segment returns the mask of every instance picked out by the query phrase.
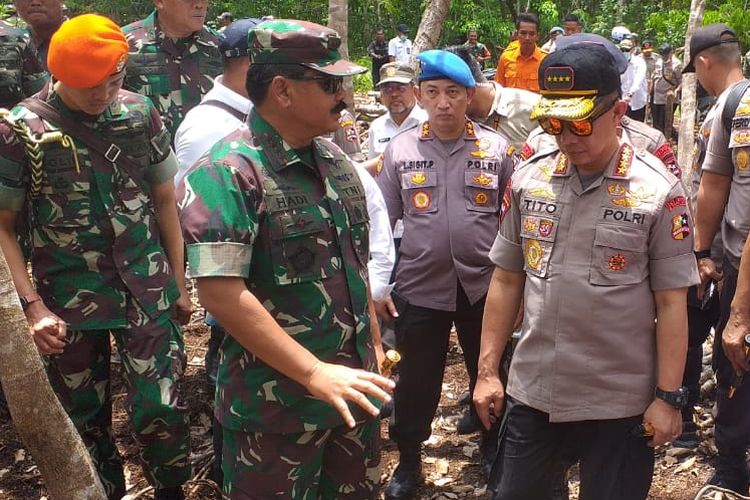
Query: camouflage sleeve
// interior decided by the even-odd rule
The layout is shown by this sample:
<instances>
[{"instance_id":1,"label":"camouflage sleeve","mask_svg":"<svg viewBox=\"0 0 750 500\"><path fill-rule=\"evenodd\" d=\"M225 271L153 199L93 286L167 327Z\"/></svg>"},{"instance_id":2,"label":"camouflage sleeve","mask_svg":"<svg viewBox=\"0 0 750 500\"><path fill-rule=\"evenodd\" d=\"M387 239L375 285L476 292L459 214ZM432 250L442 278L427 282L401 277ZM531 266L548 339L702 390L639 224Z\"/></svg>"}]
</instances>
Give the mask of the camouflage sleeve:
<instances>
[{"instance_id":1,"label":"camouflage sleeve","mask_svg":"<svg viewBox=\"0 0 750 500\"><path fill-rule=\"evenodd\" d=\"M677 181L671 188L656 216L649 241L649 266L650 282L652 290L662 290L687 287L699 283L696 261L693 252L692 221L687 205L685 194L681 184Z\"/></svg>"},{"instance_id":2,"label":"camouflage sleeve","mask_svg":"<svg viewBox=\"0 0 750 500\"><path fill-rule=\"evenodd\" d=\"M169 133L162 121L158 112L150 99L145 98L150 112L150 153L149 151L150 164L145 176L146 180L151 184L157 184L173 178L177 170L178 164L175 155L170 146L171 138Z\"/></svg>"},{"instance_id":3,"label":"camouflage sleeve","mask_svg":"<svg viewBox=\"0 0 750 500\"><path fill-rule=\"evenodd\" d=\"M32 43L25 43L21 50L21 55L23 63L22 80L23 92L26 97L30 96L40 91L46 82L48 77L47 73L41 65L37 56L37 52Z\"/></svg>"},{"instance_id":4,"label":"camouflage sleeve","mask_svg":"<svg viewBox=\"0 0 750 500\"><path fill-rule=\"evenodd\" d=\"M177 198L180 202L180 219L187 250L190 278L228 276L248 278L253 245L257 237L259 228L259 211L262 188L262 183L254 169L240 168L247 160L241 155L220 153L210 158L204 157L185 179L178 189Z\"/></svg>"},{"instance_id":5,"label":"camouflage sleeve","mask_svg":"<svg viewBox=\"0 0 750 500\"><path fill-rule=\"evenodd\" d=\"M20 211L25 199L27 188L27 180L24 167L25 163L25 158L23 146L19 139L6 121L0 119L0 209Z\"/></svg>"}]
</instances>

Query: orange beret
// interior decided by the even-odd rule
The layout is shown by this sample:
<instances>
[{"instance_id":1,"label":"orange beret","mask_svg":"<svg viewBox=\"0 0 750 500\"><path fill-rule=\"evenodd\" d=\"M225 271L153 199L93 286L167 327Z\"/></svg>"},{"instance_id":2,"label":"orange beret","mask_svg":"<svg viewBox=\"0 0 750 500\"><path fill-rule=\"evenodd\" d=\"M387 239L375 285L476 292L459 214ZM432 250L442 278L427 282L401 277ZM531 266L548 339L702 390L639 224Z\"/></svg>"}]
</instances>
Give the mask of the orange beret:
<instances>
[{"instance_id":1,"label":"orange beret","mask_svg":"<svg viewBox=\"0 0 750 500\"><path fill-rule=\"evenodd\" d=\"M94 14L84 14L65 21L51 38L47 60L48 68L53 77L68 86L81 89L92 88L101 84L109 77L123 69L127 59L128 44L124 35L118 25L108 18Z\"/></svg>"}]
</instances>

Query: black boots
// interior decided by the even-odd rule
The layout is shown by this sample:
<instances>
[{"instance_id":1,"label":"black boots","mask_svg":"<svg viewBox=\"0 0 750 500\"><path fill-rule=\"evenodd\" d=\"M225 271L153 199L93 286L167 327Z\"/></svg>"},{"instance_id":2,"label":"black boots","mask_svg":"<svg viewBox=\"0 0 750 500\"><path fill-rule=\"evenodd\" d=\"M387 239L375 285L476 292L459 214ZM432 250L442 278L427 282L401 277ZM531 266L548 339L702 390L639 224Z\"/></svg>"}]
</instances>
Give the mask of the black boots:
<instances>
[{"instance_id":1,"label":"black boots","mask_svg":"<svg viewBox=\"0 0 750 500\"><path fill-rule=\"evenodd\" d=\"M409 450L408 452L400 451L400 461L394 473L385 490L385 498L388 500L399 500L412 498L417 486L422 482L421 467L421 457L417 447L417 450Z\"/></svg>"}]
</instances>

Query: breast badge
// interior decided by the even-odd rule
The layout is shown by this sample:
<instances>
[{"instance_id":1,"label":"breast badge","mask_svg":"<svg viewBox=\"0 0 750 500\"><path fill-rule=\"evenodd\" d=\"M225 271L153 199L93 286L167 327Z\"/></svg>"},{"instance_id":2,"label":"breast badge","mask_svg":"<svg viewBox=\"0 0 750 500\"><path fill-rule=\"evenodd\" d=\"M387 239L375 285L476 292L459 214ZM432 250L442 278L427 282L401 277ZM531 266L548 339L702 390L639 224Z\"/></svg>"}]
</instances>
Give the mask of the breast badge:
<instances>
[{"instance_id":1,"label":"breast badge","mask_svg":"<svg viewBox=\"0 0 750 500\"><path fill-rule=\"evenodd\" d=\"M479 206L484 206L488 205L489 201L489 198L485 191L479 191L474 197L474 203Z\"/></svg>"},{"instance_id":2,"label":"breast badge","mask_svg":"<svg viewBox=\"0 0 750 500\"><path fill-rule=\"evenodd\" d=\"M536 218L532 217L526 217L524 220L523 224L523 228L525 232L530 233L535 233L539 227Z\"/></svg>"},{"instance_id":3,"label":"breast badge","mask_svg":"<svg viewBox=\"0 0 750 500\"><path fill-rule=\"evenodd\" d=\"M544 252L543 248L540 242L536 240L528 240L525 246L526 254L526 259L528 267L533 270L538 271L541 269Z\"/></svg>"},{"instance_id":4,"label":"breast badge","mask_svg":"<svg viewBox=\"0 0 750 500\"><path fill-rule=\"evenodd\" d=\"M735 155L734 160L735 165L739 171L747 171L750 166L750 156L746 148L741 148L736 151Z\"/></svg>"},{"instance_id":5,"label":"breast badge","mask_svg":"<svg viewBox=\"0 0 750 500\"><path fill-rule=\"evenodd\" d=\"M427 192L420 190L412 195L412 203L414 207L419 210L423 210L429 208L431 204L431 196Z\"/></svg>"},{"instance_id":6,"label":"breast badge","mask_svg":"<svg viewBox=\"0 0 750 500\"><path fill-rule=\"evenodd\" d=\"M486 172L481 172L479 175L473 176L472 180L478 185L485 187L489 186L494 183L494 179L490 176L485 173Z\"/></svg>"},{"instance_id":7,"label":"breast badge","mask_svg":"<svg viewBox=\"0 0 750 500\"><path fill-rule=\"evenodd\" d=\"M416 185L420 185L424 184L427 180L427 178L423 172L417 172L419 173L414 173L411 177L411 182L415 184Z\"/></svg>"},{"instance_id":8,"label":"breast badge","mask_svg":"<svg viewBox=\"0 0 750 500\"><path fill-rule=\"evenodd\" d=\"M610 256L608 261L608 265L609 269L616 272L621 271L625 268L627 261L626 257L623 255L618 253Z\"/></svg>"},{"instance_id":9,"label":"breast badge","mask_svg":"<svg viewBox=\"0 0 750 500\"><path fill-rule=\"evenodd\" d=\"M672 238L675 240L682 240L690 235L690 230L689 226L688 217L686 213L682 213L684 214L677 215L672 218Z\"/></svg>"},{"instance_id":10,"label":"breast badge","mask_svg":"<svg viewBox=\"0 0 750 500\"><path fill-rule=\"evenodd\" d=\"M540 219L539 224L539 232L540 236L544 237L548 237L552 234L554 227L554 221L547 219Z\"/></svg>"}]
</instances>

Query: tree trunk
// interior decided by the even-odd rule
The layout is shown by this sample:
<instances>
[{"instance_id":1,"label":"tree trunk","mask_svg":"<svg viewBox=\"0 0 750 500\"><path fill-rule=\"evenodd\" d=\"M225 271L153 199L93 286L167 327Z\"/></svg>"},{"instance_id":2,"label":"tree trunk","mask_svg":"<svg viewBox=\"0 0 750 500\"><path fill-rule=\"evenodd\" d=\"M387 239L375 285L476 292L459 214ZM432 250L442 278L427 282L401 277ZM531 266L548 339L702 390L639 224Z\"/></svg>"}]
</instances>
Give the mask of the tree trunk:
<instances>
[{"instance_id":1,"label":"tree trunk","mask_svg":"<svg viewBox=\"0 0 750 500\"><path fill-rule=\"evenodd\" d=\"M41 473L51 499L106 500L106 495L96 473L88 451L50 386L39 354L29 333L27 322L20 305L4 255L0 252L0 323L4 330L0 336L0 377L15 427Z\"/></svg>"},{"instance_id":2,"label":"tree trunk","mask_svg":"<svg viewBox=\"0 0 750 500\"><path fill-rule=\"evenodd\" d=\"M345 59L349 59L348 48L348 0L329 0L329 6L328 27L337 31L341 39L341 45L339 50ZM344 80L345 100L350 110L353 110L354 101L353 96L353 86L351 77Z\"/></svg>"},{"instance_id":3,"label":"tree trunk","mask_svg":"<svg viewBox=\"0 0 750 500\"><path fill-rule=\"evenodd\" d=\"M690 196L692 188L691 180L693 173L693 152L695 129L696 101L696 77L694 72L682 74L682 94L680 108L680 118L678 152L678 162L682 170L683 185ZM684 59L685 65L690 59L689 48L691 39L697 28L701 25L705 8L705 0L691 0L691 9L686 34Z\"/></svg>"},{"instance_id":4,"label":"tree trunk","mask_svg":"<svg viewBox=\"0 0 750 500\"><path fill-rule=\"evenodd\" d=\"M430 50L436 48L439 40L443 24L449 12L451 0L428 0L413 44L412 57L423 51Z\"/></svg>"}]
</instances>

